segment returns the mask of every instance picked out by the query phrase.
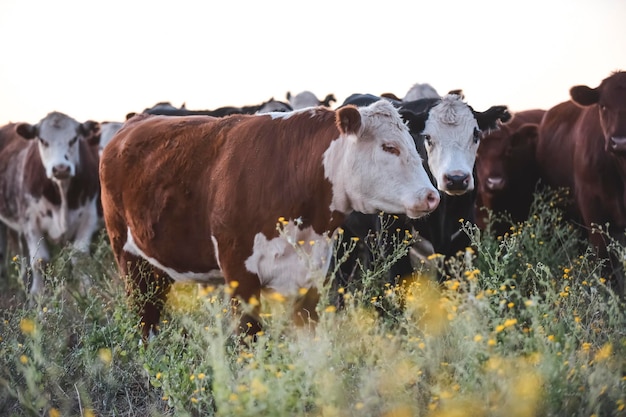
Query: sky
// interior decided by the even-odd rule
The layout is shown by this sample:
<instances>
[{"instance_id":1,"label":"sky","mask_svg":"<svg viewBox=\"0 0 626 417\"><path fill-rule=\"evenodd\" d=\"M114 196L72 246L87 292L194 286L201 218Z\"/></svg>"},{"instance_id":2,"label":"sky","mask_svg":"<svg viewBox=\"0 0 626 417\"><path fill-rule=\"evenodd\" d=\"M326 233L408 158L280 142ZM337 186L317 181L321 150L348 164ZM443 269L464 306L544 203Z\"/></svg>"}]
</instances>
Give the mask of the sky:
<instances>
[{"instance_id":1,"label":"sky","mask_svg":"<svg viewBox=\"0 0 626 417\"><path fill-rule=\"evenodd\" d=\"M0 124L22 121L36 123L51 111L60 111L78 120L123 121L128 112L138 112L163 100L192 109L211 109L226 105L241 106L261 103L273 97L284 102L287 91L295 94L308 89L321 98L332 92L341 103L350 93L393 93L402 97L414 83L429 83L442 94L453 89L463 89L467 103L480 112L493 105L508 105L512 111L550 107L568 99L570 86L584 84L595 87L614 70L626 70L626 0L419 0L405 1L331 0L299 1L225 0L217 1L167 0L0 0Z\"/></svg>"}]
</instances>

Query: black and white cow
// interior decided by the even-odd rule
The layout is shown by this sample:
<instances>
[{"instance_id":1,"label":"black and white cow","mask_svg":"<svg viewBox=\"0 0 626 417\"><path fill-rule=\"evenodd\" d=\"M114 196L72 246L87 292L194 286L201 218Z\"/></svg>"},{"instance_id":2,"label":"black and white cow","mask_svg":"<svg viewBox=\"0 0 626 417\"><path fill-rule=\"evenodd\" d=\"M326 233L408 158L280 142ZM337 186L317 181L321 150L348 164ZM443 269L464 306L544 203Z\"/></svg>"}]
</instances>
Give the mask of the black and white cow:
<instances>
[{"instance_id":1,"label":"black and white cow","mask_svg":"<svg viewBox=\"0 0 626 417\"><path fill-rule=\"evenodd\" d=\"M477 112L465 102L461 94L448 94L440 98L429 98L406 102L390 101L396 105L408 125L432 182L440 191L441 197L439 207L427 217L416 220L409 219L404 216L389 216L385 221L385 228L390 232L399 228L419 234L422 243L421 247L449 257L469 245L469 239L461 230L460 219L473 221L475 192L474 165L481 136L486 132L498 128L498 121L505 122L512 118L506 106L493 106L484 112ZM364 239L364 230L380 231L380 216L354 213L345 222L344 227L347 236L354 236ZM413 269L409 255L396 262L391 271L391 278L410 275ZM342 105L366 105L381 98L368 94L355 94L346 99ZM348 279L355 269L354 261L363 254L355 254L350 261L341 266L344 279Z\"/></svg>"},{"instance_id":2,"label":"black and white cow","mask_svg":"<svg viewBox=\"0 0 626 417\"><path fill-rule=\"evenodd\" d=\"M6 232L7 227L18 233L23 259L29 259L32 275L31 294L41 293L44 284L42 273L51 256L47 241L57 243L70 243L79 252L88 252L92 237L98 226L97 203L99 191L97 144L100 136L100 124L92 121L81 123L62 113L52 112L36 124L20 123L11 123L0 128L0 220ZM7 233L0 233L3 240ZM22 273L27 273L24 267Z\"/></svg>"}]
</instances>

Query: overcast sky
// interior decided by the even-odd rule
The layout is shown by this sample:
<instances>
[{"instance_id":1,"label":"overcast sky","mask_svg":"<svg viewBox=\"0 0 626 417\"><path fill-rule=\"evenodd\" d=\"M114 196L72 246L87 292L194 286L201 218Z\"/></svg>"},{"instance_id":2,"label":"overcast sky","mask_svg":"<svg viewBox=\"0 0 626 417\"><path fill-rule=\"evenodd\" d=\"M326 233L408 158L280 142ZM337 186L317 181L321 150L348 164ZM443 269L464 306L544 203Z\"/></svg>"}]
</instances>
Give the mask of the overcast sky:
<instances>
[{"instance_id":1,"label":"overcast sky","mask_svg":"<svg viewBox=\"0 0 626 417\"><path fill-rule=\"evenodd\" d=\"M308 89L321 98L332 92L341 101L353 92L404 94L415 83L428 82L441 93L461 87L468 103L481 112L492 105L506 104L513 110L550 107L569 98L568 91L572 85L585 84L595 87L614 70L626 68L626 0L497 0L375 1L358 0L276 1L106 0L0 0L0 123L23 121L34 123L55 109L80 120L123 120L126 114L165 101L195 109L209 109L227 105L241 106L260 103L272 97L283 100L287 91L295 93Z\"/></svg>"}]
</instances>

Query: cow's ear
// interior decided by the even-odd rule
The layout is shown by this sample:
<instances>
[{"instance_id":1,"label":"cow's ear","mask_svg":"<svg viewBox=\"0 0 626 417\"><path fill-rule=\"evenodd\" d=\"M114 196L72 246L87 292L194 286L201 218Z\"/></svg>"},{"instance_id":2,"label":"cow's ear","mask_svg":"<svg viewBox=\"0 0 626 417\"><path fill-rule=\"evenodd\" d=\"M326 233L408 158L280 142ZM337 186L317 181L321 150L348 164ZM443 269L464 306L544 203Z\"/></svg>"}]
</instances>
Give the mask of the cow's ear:
<instances>
[{"instance_id":1,"label":"cow's ear","mask_svg":"<svg viewBox=\"0 0 626 417\"><path fill-rule=\"evenodd\" d=\"M34 139L38 134L38 129L37 125L33 125L26 123L21 123L16 126L16 132L22 137L29 140Z\"/></svg>"},{"instance_id":2,"label":"cow's ear","mask_svg":"<svg viewBox=\"0 0 626 417\"><path fill-rule=\"evenodd\" d=\"M410 132L418 136L424 130L426 121L428 118L428 112L416 113L407 109L401 108L399 112L402 118L407 122Z\"/></svg>"},{"instance_id":3,"label":"cow's ear","mask_svg":"<svg viewBox=\"0 0 626 417\"><path fill-rule=\"evenodd\" d=\"M88 144L94 146L99 144L101 132L99 123L94 121L89 120L83 123L79 126L79 133L81 134Z\"/></svg>"},{"instance_id":4,"label":"cow's ear","mask_svg":"<svg viewBox=\"0 0 626 417\"><path fill-rule=\"evenodd\" d=\"M336 115L336 123L337 127L342 134L356 134L360 131L362 124L361 115L357 108L352 105L348 105L337 110Z\"/></svg>"},{"instance_id":5,"label":"cow's ear","mask_svg":"<svg viewBox=\"0 0 626 417\"><path fill-rule=\"evenodd\" d=\"M490 130L494 130L498 129L498 121L505 123L513 117L509 111L507 106L493 106L484 112L475 112L474 110L474 115L477 121L478 125L481 130L486 132Z\"/></svg>"},{"instance_id":6,"label":"cow's ear","mask_svg":"<svg viewBox=\"0 0 626 417\"><path fill-rule=\"evenodd\" d=\"M598 88L593 89L587 86L583 85L579 85L571 88L570 91L570 95L574 103L575 103L581 106L589 106L598 103L600 94L599 93Z\"/></svg>"},{"instance_id":7,"label":"cow's ear","mask_svg":"<svg viewBox=\"0 0 626 417\"><path fill-rule=\"evenodd\" d=\"M534 147L537 141L538 135L538 124L534 123L526 123L519 127L515 133L511 137L511 147L515 149L523 149L530 148Z\"/></svg>"},{"instance_id":8,"label":"cow's ear","mask_svg":"<svg viewBox=\"0 0 626 417\"><path fill-rule=\"evenodd\" d=\"M328 94L322 102L323 105L327 107L331 107L333 102L335 102L337 101L334 95L334 94L330 93L332 94Z\"/></svg>"}]
</instances>

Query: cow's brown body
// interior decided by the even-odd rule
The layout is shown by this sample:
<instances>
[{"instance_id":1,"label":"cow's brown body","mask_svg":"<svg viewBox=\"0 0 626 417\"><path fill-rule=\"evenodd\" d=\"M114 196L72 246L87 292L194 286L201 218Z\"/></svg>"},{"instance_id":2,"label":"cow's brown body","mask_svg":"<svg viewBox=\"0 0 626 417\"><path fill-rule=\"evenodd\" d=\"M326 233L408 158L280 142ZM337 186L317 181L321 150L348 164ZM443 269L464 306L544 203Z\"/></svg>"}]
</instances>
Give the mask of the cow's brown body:
<instances>
[{"instance_id":1,"label":"cow's brown body","mask_svg":"<svg viewBox=\"0 0 626 417\"><path fill-rule=\"evenodd\" d=\"M257 250L259 233L271 240L277 236L276 225L279 217L297 221L301 229L308 229L318 235L334 230L342 223L346 211L352 210L350 197L337 196L339 188L334 188L324 162L331 144L344 134L340 131L358 132L362 123L356 109L344 110L342 118L332 110L319 108L275 119L271 116L253 116L233 115L225 118L138 116L128 121L104 150L101 166L102 198L106 225L118 264L123 274L130 274L134 287L145 293L148 285L158 282L160 286L155 298L141 306L145 338L158 322L162 300L167 292L169 279L160 280L157 276L202 282L213 271L220 269L227 282L237 281L234 297L247 301L259 297L264 281L272 277L260 277L246 262ZM424 190L426 190L424 214L436 207L438 196L423 171ZM136 270L145 258L153 265L147 278L143 280ZM411 144L406 125L400 128L408 153ZM259 329L255 317L244 317L253 324L250 333ZM261 255L259 263L266 262Z\"/></svg>"},{"instance_id":2,"label":"cow's brown body","mask_svg":"<svg viewBox=\"0 0 626 417\"><path fill-rule=\"evenodd\" d=\"M535 154L538 131L538 126L546 110L534 109L515 113L511 121L500 125L500 129L491 131L481 139L476 162L477 189L476 202L476 224L483 229L486 227L487 209L496 214L508 213L514 222L521 222L527 218L539 176ZM496 234L502 234L509 228L506 224L500 223L494 226Z\"/></svg>"},{"instance_id":3,"label":"cow's brown body","mask_svg":"<svg viewBox=\"0 0 626 417\"><path fill-rule=\"evenodd\" d=\"M570 91L572 100L556 105L547 112L540 127L537 157L543 181L552 187L568 187L573 191L574 205L572 216L580 220L588 232L589 239L602 258L608 256L607 243L601 234L592 232L593 225L610 224L610 234L623 241L626 224L626 72L615 72L597 87L575 86ZM615 288L623 294L624 282L619 259L614 261L614 268L611 272Z\"/></svg>"}]
</instances>

